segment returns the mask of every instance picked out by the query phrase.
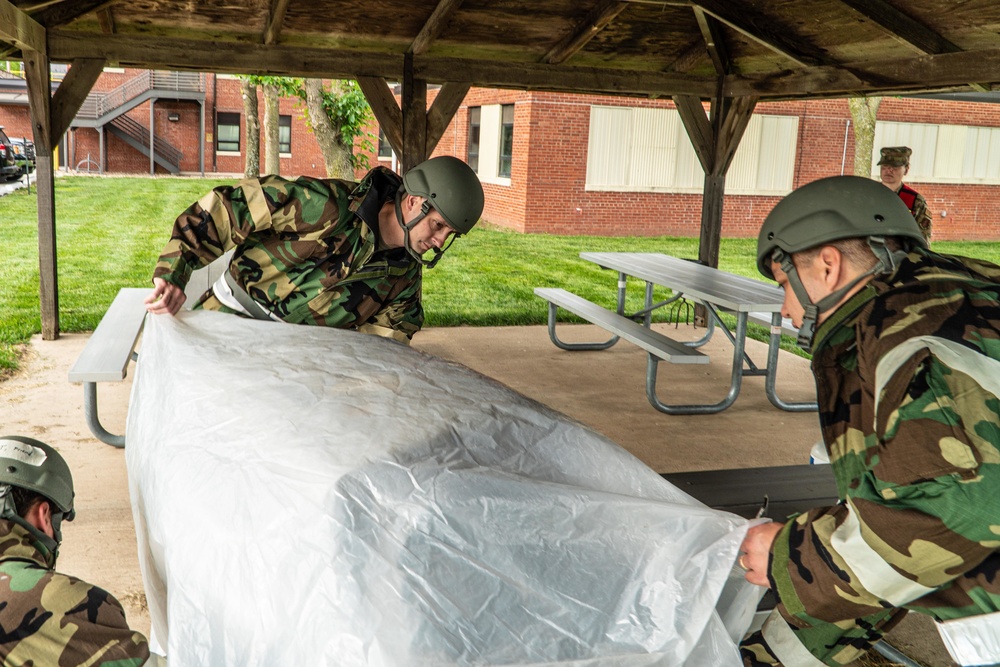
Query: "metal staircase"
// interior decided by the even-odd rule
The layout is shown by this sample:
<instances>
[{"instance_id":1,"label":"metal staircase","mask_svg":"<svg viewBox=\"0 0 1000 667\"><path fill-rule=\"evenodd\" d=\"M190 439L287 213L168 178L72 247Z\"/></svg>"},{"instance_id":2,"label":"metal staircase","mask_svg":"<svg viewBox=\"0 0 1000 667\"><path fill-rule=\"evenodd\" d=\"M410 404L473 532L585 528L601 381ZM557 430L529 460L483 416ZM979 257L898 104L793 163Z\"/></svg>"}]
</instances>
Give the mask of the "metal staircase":
<instances>
[{"instance_id":1,"label":"metal staircase","mask_svg":"<svg viewBox=\"0 0 1000 667\"><path fill-rule=\"evenodd\" d=\"M126 115L131 110L148 101L165 98L170 99L184 99L203 102L205 98L204 75L196 73L153 71L149 70L129 80L114 90L89 93L70 126L79 127L104 128L146 156L150 155L150 136L149 128ZM152 143L153 161L171 173L178 173L182 152L158 135L154 135Z\"/></svg>"},{"instance_id":2,"label":"metal staircase","mask_svg":"<svg viewBox=\"0 0 1000 667\"><path fill-rule=\"evenodd\" d=\"M108 130L144 155L149 156L149 129L124 114L112 119L107 126ZM154 134L153 147L153 156L154 162L173 174L179 173L179 167L182 154L180 150L170 144L158 135Z\"/></svg>"}]
</instances>

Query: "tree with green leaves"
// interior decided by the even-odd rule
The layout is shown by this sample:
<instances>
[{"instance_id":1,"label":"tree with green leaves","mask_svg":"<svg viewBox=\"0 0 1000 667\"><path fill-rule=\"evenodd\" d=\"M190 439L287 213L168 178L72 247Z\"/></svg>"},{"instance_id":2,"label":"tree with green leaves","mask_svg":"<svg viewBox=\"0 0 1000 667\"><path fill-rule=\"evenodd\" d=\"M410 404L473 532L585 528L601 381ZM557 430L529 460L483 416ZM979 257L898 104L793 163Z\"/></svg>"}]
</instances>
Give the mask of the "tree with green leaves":
<instances>
[{"instance_id":1,"label":"tree with green leaves","mask_svg":"<svg viewBox=\"0 0 1000 667\"><path fill-rule=\"evenodd\" d=\"M371 118L371 110L356 81L342 80L332 81L328 88L321 79L304 79L252 75L243 77L244 81L263 88L264 94L264 117L263 126L265 167L264 172L277 174L279 169L278 128L278 102L280 97L295 96L305 106L308 124L314 132L323 155L327 177L353 179L355 170L368 168L367 154L363 153L355 154L354 147L358 143L364 151L372 150L375 145L365 129ZM252 111L246 106L248 134L251 130L250 116ZM255 122L252 131L259 133L261 126ZM252 112L256 121L256 104ZM259 152L255 159L259 165ZM252 159L248 151L247 160Z\"/></svg>"}]
</instances>

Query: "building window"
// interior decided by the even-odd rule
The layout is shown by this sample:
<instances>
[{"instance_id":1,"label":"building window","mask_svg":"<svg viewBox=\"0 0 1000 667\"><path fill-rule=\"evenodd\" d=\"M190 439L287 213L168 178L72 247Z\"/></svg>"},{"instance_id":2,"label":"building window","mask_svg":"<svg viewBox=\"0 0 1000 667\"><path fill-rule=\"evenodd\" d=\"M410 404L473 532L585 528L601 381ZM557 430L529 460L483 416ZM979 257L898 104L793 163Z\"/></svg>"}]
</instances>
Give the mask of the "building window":
<instances>
[{"instance_id":1,"label":"building window","mask_svg":"<svg viewBox=\"0 0 1000 667\"><path fill-rule=\"evenodd\" d=\"M278 131L279 139L279 154L287 155L291 155L291 116L287 115L280 115Z\"/></svg>"},{"instance_id":2,"label":"building window","mask_svg":"<svg viewBox=\"0 0 1000 667\"><path fill-rule=\"evenodd\" d=\"M478 161L480 146L481 112L481 107L473 107L469 109L469 124L468 139L467 162L474 171L478 171Z\"/></svg>"},{"instance_id":3,"label":"building window","mask_svg":"<svg viewBox=\"0 0 1000 667\"><path fill-rule=\"evenodd\" d=\"M878 121L876 125L872 171L873 178L878 178L880 169L876 164L883 146L909 146L912 150L909 169L904 181L934 182L941 183L1000 184L1000 128L992 127Z\"/></svg>"},{"instance_id":4,"label":"building window","mask_svg":"<svg viewBox=\"0 0 1000 667\"><path fill-rule=\"evenodd\" d=\"M392 157L393 150L382 128L380 126L378 136L378 158L381 160L390 160Z\"/></svg>"},{"instance_id":5,"label":"building window","mask_svg":"<svg viewBox=\"0 0 1000 667\"><path fill-rule=\"evenodd\" d=\"M704 175L699 161L676 110L663 108L592 106L591 110L586 189L597 191L699 192L703 189ZM798 129L798 117L755 115L750 120L727 175L727 192L734 194L787 194L792 186Z\"/></svg>"},{"instance_id":6,"label":"building window","mask_svg":"<svg viewBox=\"0 0 1000 667\"><path fill-rule=\"evenodd\" d=\"M514 104L502 105L501 119L500 154L498 168L498 176L505 178L510 178L512 161L514 126Z\"/></svg>"},{"instance_id":7,"label":"building window","mask_svg":"<svg viewBox=\"0 0 1000 667\"><path fill-rule=\"evenodd\" d=\"M231 113L221 112L217 114L217 129L216 133L217 143L217 150L221 152L232 152L239 153L241 149L240 144L240 113Z\"/></svg>"}]
</instances>

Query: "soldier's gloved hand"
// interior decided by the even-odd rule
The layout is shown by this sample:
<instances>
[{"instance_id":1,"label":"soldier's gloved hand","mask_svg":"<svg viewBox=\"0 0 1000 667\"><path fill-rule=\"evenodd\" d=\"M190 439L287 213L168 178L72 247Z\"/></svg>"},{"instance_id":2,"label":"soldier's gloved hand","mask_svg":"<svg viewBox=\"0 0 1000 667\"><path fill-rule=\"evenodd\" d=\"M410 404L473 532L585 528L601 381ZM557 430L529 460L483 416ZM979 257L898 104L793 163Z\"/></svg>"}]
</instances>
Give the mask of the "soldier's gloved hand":
<instances>
[{"instance_id":1,"label":"soldier's gloved hand","mask_svg":"<svg viewBox=\"0 0 1000 667\"><path fill-rule=\"evenodd\" d=\"M154 290L144 301L147 311L153 314L166 314L175 315L180 309L186 300L186 295L181 288L160 278L153 278Z\"/></svg>"}]
</instances>

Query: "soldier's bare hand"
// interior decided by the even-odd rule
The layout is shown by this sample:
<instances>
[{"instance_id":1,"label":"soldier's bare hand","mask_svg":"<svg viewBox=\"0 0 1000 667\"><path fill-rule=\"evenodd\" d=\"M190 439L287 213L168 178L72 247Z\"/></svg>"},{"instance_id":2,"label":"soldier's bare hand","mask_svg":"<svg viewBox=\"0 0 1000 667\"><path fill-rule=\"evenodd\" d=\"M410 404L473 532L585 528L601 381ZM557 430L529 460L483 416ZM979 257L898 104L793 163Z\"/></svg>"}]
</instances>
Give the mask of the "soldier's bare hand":
<instances>
[{"instance_id":1,"label":"soldier's bare hand","mask_svg":"<svg viewBox=\"0 0 1000 667\"><path fill-rule=\"evenodd\" d=\"M175 315L180 309L186 300L186 295L181 288L160 278L153 278L154 290L144 301L148 312L154 314L166 314Z\"/></svg>"},{"instance_id":2,"label":"soldier's bare hand","mask_svg":"<svg viewBox=\"0 0 1000 667\"><path fill-rule=\"evenodd\" d=\"M751 527L741 545L738 563L746 572L745 577L747 581L753 584L765 587L771 587L767 575L770 549L775 537L783 527L782 523L770 522Z\"/></svg>"}]
</instances>

